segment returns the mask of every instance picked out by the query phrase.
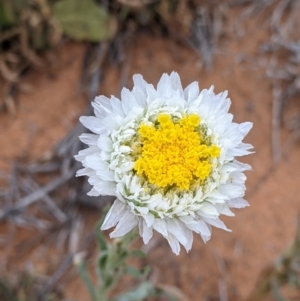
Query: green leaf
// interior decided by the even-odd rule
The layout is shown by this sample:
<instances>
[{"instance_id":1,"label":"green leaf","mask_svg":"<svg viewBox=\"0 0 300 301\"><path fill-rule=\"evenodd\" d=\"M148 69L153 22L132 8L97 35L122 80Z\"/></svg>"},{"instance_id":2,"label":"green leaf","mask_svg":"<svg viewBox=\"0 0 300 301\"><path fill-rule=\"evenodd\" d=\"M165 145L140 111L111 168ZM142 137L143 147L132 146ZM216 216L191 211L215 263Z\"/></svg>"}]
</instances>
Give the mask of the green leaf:
<instances>
[{"instance_id":1,"label":"green leaf","mask_svg":"<svg viewBox=\"0 0 300 301\"><path fill-rule=\"evenodd\" d=\"M109 206L105 206L102 210L101 217L99 221L97 222L96 227L96 234L97 242L98 246L101 251L107 251L109 246L109 245L102 230L101 229L102 226L106 216L109 210Z\"/></svg>"},{"instance_id":2,"label":"green leaf","mask_svg":"<svg viewBox=\"0 0 300 301\"><path fill-rule=\"evenodd\" d=\"M101 229L101 228L104 218L98 224L97 222L96 231L96 237L98 246L101 251L105 251L108 250L108 244L104 235Z\"/></svg>"},{"instance_id":3,"label":"green leaf","mask_svg":"<svg viewBox=\"0 0 300 301\"><path fill-rule=\"evenodd\" d=\"M143 277L147 277L149 274L151 270L151 267L149 266L148 266L144 267L144 269L142 271L142 275Z\"/></svg>"},{"instance_id":4,"label":"green leaf","mask_svg":"<svg viewBox=\"0 0 300 301\"><path fill-rule=\"evenodd\" d=\"M97 301L97 296L95 288L93 283L88 272L87 268L86 263L82 261L77 267L79 274L89 292L90 295L93 301Z\"/></svg>"},{"instance_id":5,"label":"green leaf","mask_svg":"<svg viewBox=\"0 0 300 301\"><path fill-rule=\"evenodd\" d=\"M126 292L118 296L117 298L113 299L113 301L140 301L144 300L149 297L156 296L156 290L150 282L143 282L145 283L141 283L138 288L134 291L128 292Z\"/></svg>"},{"instance_id":6,"label":"green leaf","mask_svg":"<svg viewBox=\"0 0 300 301\"><path fill-rule=\"evenodd\" d=\"M65 34L76 40L86 40L96 42L108 39L112 37L115 34L116 28L115 24L107 12L92 0L62 0L54 4L52 8L54 16L60 23Z\"/></svg>"},{"instance_id":7,"label":"green leaf","mask_svg":"<svg viewBox=\"0 0 300 301\"><path fill-rule=\"evenodd\" d=\"M146 256L146 255L143 251L139 250L132 250L130 253L131 256L138 258L145 258Z\"/></svg>"},{"instance_id":8,"label":"green leaf","mask_svg":"<svg viewBox=\"0 0 300 301\"><path fill-rule=\"evenodd\" d=\"M142 276L145 280L145 278L149 273L151 270L152 269L148 266L147 266L143 269L140 270L132 266L126 266L125 271L127 273L133 277L136 278L142 278Z\"/></svg>"},{"instance_id":9,"label":"green leaf","mask_svg":"<svg viewBox=\"0 0 300 301\"><path fill-rule=\"evenodd\" d=\"M100 270L104 270L106 268L108 259L109 259L109 252L107 251L102 251L99 256L98 261L98 266Z\"/></svg>"},{"instance_id":10,"label":"green leaf","mask_svg":"<svg viewBox=\"0 0 300 301\"><path fill-rule=\"evenodd\" d=\"M123 236L121 240L122 248L128 250L133 243L135 242L135 240L139 238L139 236L137 228L135 226L135 228L125 235Z\"/></svg>"},{"instance_id":11,"label":"green leaf","mask_svg":"<svg viewBox=\"0 0 300 301\"><path fill-rule=\"evenodd\" d=\"M132 266L126 266L126 272L130 275L135 278L138 278L142 276L143 275L142 271L141 271L136 268Z\"/></svg>"}]
</instances>

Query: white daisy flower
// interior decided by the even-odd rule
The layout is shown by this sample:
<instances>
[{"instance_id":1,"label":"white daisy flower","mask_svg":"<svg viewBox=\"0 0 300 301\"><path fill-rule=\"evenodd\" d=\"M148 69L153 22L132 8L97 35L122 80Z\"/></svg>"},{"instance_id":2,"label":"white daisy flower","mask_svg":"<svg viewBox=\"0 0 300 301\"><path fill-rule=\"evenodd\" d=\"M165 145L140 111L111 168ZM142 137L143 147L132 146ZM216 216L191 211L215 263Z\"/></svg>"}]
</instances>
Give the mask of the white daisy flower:
<instances>
[{"instance_id":1,"label":"white daisy flower","mask_svg":"<svg viewBox=\"0 0 300 301\"><path fill-rule=\"evenodd\" d=\"M95 134L82 134L79 139L90 147L81 151L75 158L83 164L84 168L78 171L77 176L88 176L92 189L88 194L92 196L109 195L117 197L103 222L102 231L114 227L114 231L109 236L113 238L122 236L137 226L145 244L149 242L155 230L163 235L168 241L174 253L179 254L181 243L189 252L193 241L193 231L200 234L205 243L211 236L211 225L229 231L219 218L221 214L230 216L234 215L230 208L241 208L249 205L244 198L246 177L242 172L251 169L249 165L238 162L235 157L251 154L252 145L243 143L243 139L252 127L252 123L248 122L238 124L232 122L233 115L228 113L230 102L226 92L215 95L212 89L199 91L198 83L194 82L183 90L179 76L174 71L171 75L163 74L156 88L144 81L142 75L133 75L134 85L132 91L124 88L121 93L121 101L113 96L109 99L103 96L96 97L93 105L96 117L80 117L82 124Z\"/></svg>"}]
</instances>

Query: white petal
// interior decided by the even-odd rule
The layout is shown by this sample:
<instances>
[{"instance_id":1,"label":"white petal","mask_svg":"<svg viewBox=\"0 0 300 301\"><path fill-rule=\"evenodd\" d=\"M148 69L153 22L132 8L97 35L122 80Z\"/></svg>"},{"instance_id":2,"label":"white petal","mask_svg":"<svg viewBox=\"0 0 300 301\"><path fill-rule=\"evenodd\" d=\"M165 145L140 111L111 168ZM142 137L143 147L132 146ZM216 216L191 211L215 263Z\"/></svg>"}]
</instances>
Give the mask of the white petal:
<instances>
[{"instance_id":1,"label":"white petal","mask_svg":"<svg viewBox=\"0 0 300 301\"><path fill-rule=\"evenodd\" d=\"M177 255L179 255L180 251L180 245L177 239L174 235L170 234L166 237L173 252L174 253Z\"/></svg>"},{"instance_id":2,"label":"white petal","mask_svg":"<svg viewBox=\"0 0 300 301\"><path fill-rule=\"evenodd\" d=\"M98 154L94 154L86 157L84 162L86 166L87 167L88 167L95 170L100 169L108 169L108 163L102 160L100 156L100 151Z\"/></svg>"},{"instance_id":3,"label":"white petal","mask_svg":"<svg viewBox=\"0 0 300 301\"><path fill-rule=\"evenodd\" d=\"M132 151L131 147L123 145L119 147L118 152L122 153L123 154L128 154Z\"/></svg>"},{"instance_id":4,"label":"white petal","mask_svg":"<svg viewBox=\"0 0 300 301\"><path fill-rule=\"evenodd\" d=\"M91 177L95 175L95 170L93 170L89 168L84 168L79 170L78 170L76 174L76 177L81 176L87 176Z\"/></svg>"},{"instance_id":5,"label":"white petal","mask_svg":"<svg viewBox=\"0 0 300 301\"><path fill-rule=\"evenodd\" d=\"M148 203L148 205L149 209L153 210L154 209L162 202L162 195L160 194L154 194L156 195L152 195L149 200Z\"/></svg>"},{"instance_id":6,"label":"white petal","mask_svg":"<svg viewBox=\"0 0 300 301\"><path fill-rule=\"evenodd\" d=\"M159 95L164 97L169 98L172 96L172 86L170 78L168 74L164 73L160 79L157 85L157 91Z\"/></svg>"},{"instance_id":7,"label":"white petal","mask_svg":"<svg viewBox=\"0 0 300 301\"><path fill-rule=\"evenodd\" d=\"M188 228L196 232L196 233L200 233L202 235L208 236L207 237L211 235L210 229L209 228L205 222L201 220L197 220L195 223L187 224L186 225Z\"/></svg>"},{"instance_id":8,"label":"white petal","mask_svg":"<svg viewBox=\"0 0 300 301\"><path fill-rule=\"evenodd\" d=\"M107 161L111 159L111 153L109 152L101 151L100 156L100 157L103 161Z\"/></svg>"},{"instance_id":9,"label":"white petal","mask_svg":"<svg viewBox=\"0 0 300 301\"><path fill-rule=\"evenodd\" d=\"M96 117L92 116L81 116L79 119L82 124L88 129L93 132L99 134L101 134L105 128L103 126L100 119Z\"/></svg>"},{"instance_id":10,"label":"white petal","mask_svg":"<svg viewBox=\"0 0 300 301\"><path fill-rule=\"evenodd\" d=\"M231 232L231 230L227 228L225 224L219 219L217 218L215 219L211 218L207 218L203 217L203 219L205 222L218 228L220 228L226 231Z\"/></svg>"},{"instance_id":11,"label":"white petal","mask_svg":"<svg viewBox=\"0 0 300 301\"><path fill-rule=\"evenodd\" d=\"M147 225L149 228L152 227L155 220L155 217L150 213L148 213L148 214L144 216L145 221Z\"/></svg>"},{"instance_id":12,"label":"white petal","mask_svg":"<svg viewBox=\"0 0 300 301\"><path fill-rule=\"evenodd\" d=\"M112 107L110 99L105 96L101 95L102 96L97 96L94 101L95 103L100 105L101 107L106 108L104 109L108 112L106 113L112 113Z\"/></svg>"},{"instance_id":13,"label":"white petal","mask_svg":"<svg viewBox=\"0 0 300 301\"><path fill-rule=\"evenodd\" d=\"M154 220L153 227L156 231L160 233L165 237L169 236L168 235L168 233L166 225L166 221L162 219L158 218L157 218Z\"/></svg>"},{"instance_id":14,"label":"white petal","mask_svg":"<svg viewBox=\"0 0 300 301\"><path fill-rule=\"evenodd\" d=\"M227 216L234 216L235 214L229 209L228 205L224 204L216 204L216 207L219 213Z\"/></svg>"},{"instance_id":15,"label":"white petal","mask_svg":"<svg viewBox=\"0 0 300 301\"><path fill-rule=\"evenodd\" d=\"M170 233L174 235L178 240L185 248L187 252L190 250L192 245L193 239L192 231L186 227L184 223L183 224L180 220L173 218L171 218L167 220L167 227L169 235Z\"/></svg>"},{"instance_id":16,"label":"white petal","mask_svg":"<svg viewBox=\"0 0 300 301\"><path fill-rule=\"evenodd\" d=\"M140 235L143 239L144 244L148 244L153 235L153 229L152 227L148 227L145 221L141 218L139 224L139 231Z\"/></svg>"},{"instance_id":17,"label":"white petal","mask_svg":"<svg viewBox=\"0 0 300 301\"><path fill-rule=\"evenodd\" d=\"M75 155L74 158L78 161L83 161L87 158L86 157L90 155L94 155L94 154L99 152L100 151L98 147L96 146L90 146L90 147L83 150L79 151L78 155Z\"/></svg>"},{"instance_id":18,"label":"white petal","mask_svg":"<svg viewBox=\"0 0 300 301\"><path fill-rule=\"evenodd\" d=\"M147 82L146 84L146 82L140 74L137 74L133 75L133 78L134 86L138 88L145 97L147 96L146 89Z\"/></svg>"},{"instance_id":19,"label":"white petal","mask_svg":"<svg viewBox=\"0 0 300 301\"><path fill-rule=\"evenodd\" d=\"M110 228L115 226L124 214L127 209L126 210L126 205L117 199L116 199L108 212L103 223L101 227L101 230L106 230Z\"/></svg>"},{"instance_id":20,"label":"white petal","mask_svg":"<svg viewBox=\"0 0 300 301\"><path fill-rule=\"evenodd\" d=\"M147 97L146 92L142 91L144 90L139 89L139 87L133 87L132 92L131 92L135 98L136 102L137 100L138 105L144 108L147 106Z\"/></svg>"},{"instance_id":21,"label":"white petal","mask_svg":"<svg viewBox=\"0 0 300 301\"><path fill-rule=\"evenodd\" d=\"M125 115L129 112L136 106L137 106L137 103L134 96L127 88L123 88L121 92L121 95L122 105Z\"/></svg>"},{"instance_id":22,"label":"white petal","mask_svg":"<svg viewBox=\"0 0 300 301\"><path fill-rule=\"evenodd\" d=\"M233 185L227 184L223 185L221 185L218 190L218 192L229 197L229 198L233 198L240 197L244 195L244 189L241 187Z\"/></svg>"},{"instance_id":23,"label":"white petal","mask_svg":"<svg viewBox=\"0 0 300 301\"><path fill-rule=\"evenodd\" d=\"M157 92L152 84L147 84L146 87L147 97L147 101L148 105L152 101L157 98L159 94Z\"/></svg>"},{"instance_id":24,"label":"white petal","mask_svg":"<svg viewBox=\"0 0 300 301\"><path fill-rule=\"evenodd\" d=\"M102 121L102 125L105 125L105 128L111 131L116 130L118 130L123 123L124 119L120 116L116 115L117 116L109 116L103 119Z\"/></svg>"},{"instance_id":25,"label":"white petal","mask_svg":"<svg viewBox=\"0 0 300 301\"><path fill-rule=\"evenodd\" d=\"M100 119L104 118L111 113L111 111L104 107L99 103L95 102L92 102L92 106L94 109L95 116Z\"/></svg>"},{"instance_id":26,"label":"white petal","mask_svg":"<svg viewBox=\"0 0 300 301\"><path fill-rule=\"evenodd\" d=\"M112 108L114 112L115 113L123 117L125 117L124 111L122 105L121 101L117 98L113 96L112 95L111 100Z\"/></svg>"},{"instance_id":27,"label":"white petal","mask_svg":"<svg viewBox=\"0 0 300 301\"><path fill-rule=\"evenodd\" d=\"M241 143L237 146L241 149L248 150L253 148L253 145L246 143Z\"/></svg>"},{"instance_id":28,"label":"white petal","mask_svg":"<svg viewBox=\"0 0 300 301\"><path fill-rule=\"evenodd\" d=\"M233 116L232 114L224 114L226 115L221 115L220 117L215 119L214 121L215 125L214 127L214 131L220 135L222 135L227 127L228 127L231 122L232 122Z\"/></svg>"},{"instance_id":29,"label":"white petal","mask_svg":"<svg viewBox=\"0 0 300 301\"><path fill-rule=\"evenodd\" d=\"M97 143L98 147L105 151L110 152L113 150L113 146L112 142L110 138L104 135L101 135L98 140Z\"/></svg>"},{"instance_id":30,"label":"white petal","mask_svg":"<svg viewBox=\"0 0 300 301\"><path fill-rule=\"evenodd\" d=\"M253 152L241 149L237 147L235 148L233 148L227 151L226 156L226 158L232 158L242 156L248 155L253 153Z\"/></svg>"},{"instance_id":31,"label":"white petal","mask_svg":"<svg viewBox=\"0 0 300 301\"><path fill-rule=\"evenodd\" d=\"M185 88L184 92L184 96L185 100L189 103L196 99L198 99L197 98L199 94L199 87L198 82L193 82Z\"/></svg>"},{"instance_id":32,"label":"white petal","mask_svg":"<svg viewBox=\"0 0 300 301\"><path fill-rule=\"evenodd\" d=\"M253 126L253 123L249 122L245 122L240 124L239 125L239 131L244 135L242 136L246 136Z\"/></svg>"},{"instance_id":33,"label":"white petal","mask_svg":"<svg viewBox=\"0 0 300 301\"><path fill-rule=\"evenodd\" d=\"M147 93L146 88L147 84L143 78L140 74L135 74L133 77L134 86L132 90L132 94L133 94L136 100L140 106L145 107L147 106Z\"/></svg>"},{"instance_id":34,"label":"white petal","mask_svg":"<svg viewBox=\"0 0 300 301\"><path fill-rule=\"evenodd\" d=\"M175 107L184 108L185 104L185 100L181 98L177 98L173 97L166 100L166 105L167 105L171 107Z\"/></svg>"},{"instance_id":35,"label":"white petal","mask_svg":"<svg viewBox=\"0 0 300 301\"><path fill-rule=\"evenodd\" d=\"M134 209L135 209L143 216L147 215L149 212L149 208L145 207L137 206L139 205L134 205Z\"/></svg>"},{"instance_id":36,"label":"white petal","mask_svg":"<svg viewBox=\"0 0 300 301\"><path fill-rule=\"evenodd\" d=\"M189 228L184 225L185 226L183 226L186 238L187 243L184 246L187 252L189 252L191 250L193 242L193 233Z\"/></svg>"},{"instance_id":37,"label":"white petal","mask_svg":"<svg viewBox=\"0 0 300 301\"><path fill-rule=\"evenodd\" d=\"M170 233L172 234L177 238L182 245L186 245L187 242L184 231L183 230L177 219L173 218L171 218L166 221L167 230L170 235Z\"/></svg>"},{"instance_id":38,"label":"white petal","mask_svg":"<svg viewBox=\"0 0 300 301\"><path fill-rule=\"evenodd\" d=\"M88 133L84 133L79 136L80 141L84 143L84 144L91 145L96 145L97 143L98 137L100 136L93 134Z\"/></svg>"},{"instance_id":39,"label":"white petal","mask_svg":"<svg viewBox=\"0 0 300 301\"><path fill-rule=\"evenodd\" d=\"M91 191L90 191L86 194L89 196L96 197L101 195L101 193L94 188L92 188Z\"/></svg>"},{"instance_id":40,"label":"white petal","mask_svg":"<svg viewBox=\"0 0 300 301\"><path fill-rule=\"evenodd\" d=\"M199 209L203 212L207 214L212 215L218 216L219 214L217 210L214 205L213 205L208 202L204 202L202 207Z\"/></svg>"},{"instance_id":41,"label":"white petal","mask_svg":"<svg viewBox=\"0 0 300 301\"><path fill-rule=\"evenodd\" d=\"M211 236L207 236L202 234L200 234L202 239L203 239L204 243L205 243L210 240Z\"/></svg>"},{"instance_id":42,"label":"white petal","mask_svg":"<svg viewBox=\"0 0 300 301\"><path fill-rule=\"evenodd\" d=\"M241 171L251 170L252 169L250 165L249 164L245 164L240 162L236 160L234 160L233 163L233 165Z\"/></svg>"},{"instance_id":43,"label":"white petal","mask_svg":"<svg viewBox=\"0 0 300 301\"><path fill-rule=\"evenodd\" d=\"M95 178L94 177L90 177L88 180L89 183L94 186L94 189L98 191L101 195L115 195L116 191L116 183L111 181L106 181L101 179L97 176L94 176L98 178L94 181L91 181Z\"/></svg>"},{"instance_id":44,"label":"white petal","mask_svg":"<svg viewBox=\"0 0 300 301\"><path fill-rule=\"evenodd\" d=\"M235 198L233 199L232 199L228 201L227 202L228 206L232 207L233 208L243 208L250 205L249 204L246 200L245 200L242 198Z\"/></svg>"},{"instance_id":45,"label":"white petal","mask_svg":"<svg viewBox=\"0 0 300 301\"><path fill-rule=\"evenodd\" d=\"M102 180L107 181L114 181L114 172L109 170L102 170L98 169L100 170L96 170L97 177L98 175Z\"/></svg>"},{"instance_id":46,"label":"white petal","mask_svg":"<svg viewBox=\"0 0 300 301\"><path fill-rule=\"evenodd\" d=\"M182 98L184 97L183 92L183 91L180 78L178 74L178 73L173 71L170 76L170 78L173 90L174 90L178 93L175 93Z\"/></svg>"},{"instance_id":47,"label":"white petal","mask_svg":"<svg viewBox=\"0 0 300 301\"><path fill-rule=\"evenodd\" d=\"M138 217L134 214L127 210L126 210L123 216L118 223L115 229L111 234L110 232L110 237L113 238L120 237L126 234L132 230L138 223Z\"/></svg>"}]
</instances>

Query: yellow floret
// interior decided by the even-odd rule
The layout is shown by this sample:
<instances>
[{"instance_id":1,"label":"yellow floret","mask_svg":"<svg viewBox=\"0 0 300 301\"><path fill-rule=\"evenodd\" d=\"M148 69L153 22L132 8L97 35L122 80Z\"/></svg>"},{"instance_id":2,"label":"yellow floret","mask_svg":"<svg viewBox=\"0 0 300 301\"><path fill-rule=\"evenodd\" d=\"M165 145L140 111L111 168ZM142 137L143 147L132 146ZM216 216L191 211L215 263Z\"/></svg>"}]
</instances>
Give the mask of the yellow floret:
<instances>
[{"instance_id":1,"label":"yellow floret","mask_svg":"<svg viewBox=\"0 0 300 301\"><path fill-rule=\"evenodd\" d=\"M201 180L202 180L206 179L209 175L211 171L211 165L208 161L204 161L200 163L199 163L196 170L195 175Z\"/></svg>"},{"instance_id":2,"label":"yellow floret","mask_svg":"<svg viewBox=\"0 0 300 301\"><path fill-rule=\"evenodd\" d=\"M200 117L196 114L192 114L188 116L188 124L192 127L197 127L199 125L200 121Z\"/></svg>"},{"instance_id":3,"label":"yellow floret","mask_svg":"<svg viewBox=\"0 0 300 301\"><path fill-rule=\"evenodd\" d=\"M158 122L162 125L167 123L172 122L170 115L164 114L160 114L157 119Z\"/></svg>"},{"instance_id":4,"label":"yellow floret","mask_svg":"<svg viewBox=\"0 0 300 301\"><path fill-rule=\"evenodd\" d=\"M144 124L141 124L141 125L138 132L139 132L140 135L144 138L150 138L154 135L156 131L154 127Z\"/></svg>"},{"instance_id":5,"label":"yellow floret","mask_svg":"<svg viewBox=\"0 0 300 301\"><path fill-rule=\"evenodd\" d=\"M209 150L210 156L214 158L219 157L220 155L220 148L215 145L212 145Z\"/></svg>"}]
</instances>

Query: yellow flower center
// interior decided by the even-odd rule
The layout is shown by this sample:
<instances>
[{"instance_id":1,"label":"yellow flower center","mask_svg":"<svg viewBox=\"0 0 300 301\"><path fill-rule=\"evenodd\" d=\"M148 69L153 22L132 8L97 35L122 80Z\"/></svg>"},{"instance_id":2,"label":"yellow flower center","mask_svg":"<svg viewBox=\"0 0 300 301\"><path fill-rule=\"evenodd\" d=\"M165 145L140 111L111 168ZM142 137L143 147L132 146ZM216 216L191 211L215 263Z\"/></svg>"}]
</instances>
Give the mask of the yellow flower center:
<instances>
[{"instance_id":1,"label":"yellow flower center","mask_svg":"<svg viewBox=\"0 0 300 301\"><path fill-rule=\"evenodd\" d=\"M210 175L212 168L212 159L220 156L220 148L212 144L208 145L204 142L208 140L201 131L199 126L200 122L200 117L196 114L192 114L177 121L173 121L170 115L164 114L160 114L155 125L141 124L138 132L142 147L139 157L135 162L134 169L139 176L144 176L152 184L154 184L160 188L173 187L175 186L181 190L188 190L194 181L203 181Z\"/></svg>"}]
</instances>

